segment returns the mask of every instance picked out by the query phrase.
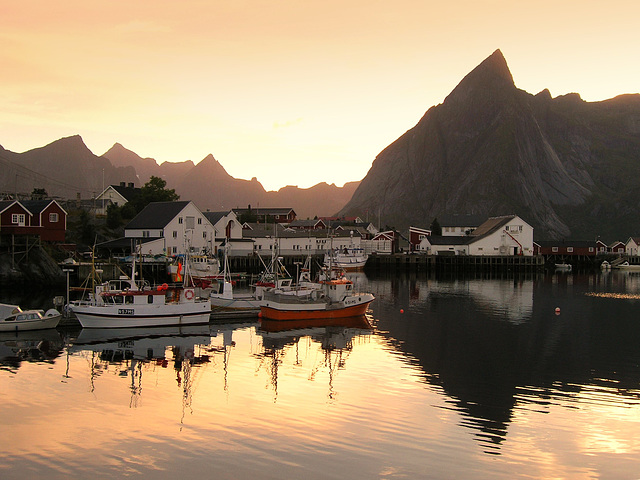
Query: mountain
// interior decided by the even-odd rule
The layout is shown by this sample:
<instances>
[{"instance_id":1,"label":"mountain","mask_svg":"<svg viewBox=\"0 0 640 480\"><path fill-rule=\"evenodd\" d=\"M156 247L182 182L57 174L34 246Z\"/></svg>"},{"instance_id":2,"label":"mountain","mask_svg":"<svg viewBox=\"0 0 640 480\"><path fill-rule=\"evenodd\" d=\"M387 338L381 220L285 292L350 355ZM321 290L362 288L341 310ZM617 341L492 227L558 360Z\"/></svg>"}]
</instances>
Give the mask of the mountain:
<instances>
[{"instance_id":1,"label":"mountain","mask_svg":"<svg viewBox=\"0 0 640 480\"><path fill-rule=\"evenodd\" d=\"M130 166L115 167L107 158L97 156L88 149L79 135L59 139L48 145L19 154L0 148L0 161L3 167L0 173L0 191L9 193L18 192L29 193L35 188L44 188L49 195L72 199L78 195L82 198L91 198L99 194L105 186L114 183L136 181L136 173L134 168Z\"/></svg>"},{"instance_id":2,"label":"mountain","mask_svg":"<svg viewBox=\"0 0 640 480\"><path fill-rule=\"evenodd\" d=\"M87 148L80 136L76 135L55 141L46 146L21 153L15 153L0 147L0 193L10 194L16 192L28 194L35 188L44 188L51 195L72 199L79 195L84 199L93 198L103 190L103 186L125 182L141 186L152 176L163 178L167 183L167 188L174 188L181 199L193 201L202 210L217 211L250 205L265 207L293 207L299 218L334 215L350 198L359 182L348 183L342 188L322 183L307 189L289 186L276 191L267 192L256 178L249 180L237 179L229 175L221 164L210 154L196 165L191 161L158 163L152 158L143 158L116 142L103 156L96 156Z\"/></svg>"},{"instance_id":3,"label":"mountain","mask_svg":"<svg viewBox=\"0 0 640 480\"><path fill-rule=\"evenodd\" d=\"M380 215L382 222L402 229L410 225L427 226L440 215L456 213L479 214L488 216L515 213L534 226L537 238L592 238L596 236L623 239L640 233L639 201L640 179L640 95L625 95L601 102L586 103L576 93L551 99L548 89L534 96L516 87L504 57L498 49L464 78L442 103L429 109L417 124L381 152L340 215Z\"/></svg>"}]
</instances>

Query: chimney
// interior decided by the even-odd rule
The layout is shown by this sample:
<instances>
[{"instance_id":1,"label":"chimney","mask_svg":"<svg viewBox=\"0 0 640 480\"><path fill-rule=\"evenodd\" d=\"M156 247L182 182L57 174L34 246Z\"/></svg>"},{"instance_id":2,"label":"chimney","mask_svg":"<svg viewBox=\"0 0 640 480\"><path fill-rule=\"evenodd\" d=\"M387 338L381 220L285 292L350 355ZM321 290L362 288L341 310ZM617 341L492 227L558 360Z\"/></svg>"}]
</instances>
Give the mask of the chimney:
<instances>
[{"instance_id":1,"label":"chimney","mask_svg":"<svg viewBox=\"0 0 640 480\"><path fill-rule=\"evenodd\" d=\"M135 183L131 182L129 184L128 182L128 187L130 188L134 188L134 184Z\"/></svg>"},{"instance_id":2,"label":"chimney","mask_svg":"<svg viewBox=\"0 0 640 480\"><path fill-rule=\"evenodd\" d=\"M120 183L120 187L125 187L126 182L121 181Z\"/></svg>"}]
</instances>

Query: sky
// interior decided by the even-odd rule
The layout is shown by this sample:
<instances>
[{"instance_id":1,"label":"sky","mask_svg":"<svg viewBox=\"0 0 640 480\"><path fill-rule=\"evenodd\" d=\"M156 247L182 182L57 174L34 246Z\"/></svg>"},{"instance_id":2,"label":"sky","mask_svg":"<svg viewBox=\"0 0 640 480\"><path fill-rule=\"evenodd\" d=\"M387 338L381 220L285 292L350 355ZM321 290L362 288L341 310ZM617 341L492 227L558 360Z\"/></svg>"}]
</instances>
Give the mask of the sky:
<instances>
[{"instance_id":1,"label":"sky","mask_svg":"<svg viewBox=\"0 0 640 480\"><path fill-rule=\"evenodd\" d=\"M553 97L577 91L588 102L640 91L640 37L637 26L640 4L637 0L608 1L398 0L307 0L172 0L1 0L0 9L0 146L17 153L40 147L63 137L79 134L92 152L102 156L116 141L141 156L164 161L200 161L211 153L232 177L248 179L256 177L268 191L292 184L305 189L320 182L342 184L364 178L377 154L420 120L429 108L442 102L468 72L499 48L505 56L517 87L534 94L548 87Z\"/></svg>"}]
</instances>

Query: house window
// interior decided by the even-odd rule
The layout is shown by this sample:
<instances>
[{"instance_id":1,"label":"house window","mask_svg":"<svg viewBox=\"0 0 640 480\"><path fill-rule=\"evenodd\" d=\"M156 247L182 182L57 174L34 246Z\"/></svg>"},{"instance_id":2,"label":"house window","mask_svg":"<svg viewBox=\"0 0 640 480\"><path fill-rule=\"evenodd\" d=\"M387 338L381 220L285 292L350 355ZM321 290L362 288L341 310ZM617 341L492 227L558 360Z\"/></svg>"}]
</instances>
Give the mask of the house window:
<instances>
[{"instance_id":1,"label":"house window","mask_svg":"<svg viewBox=\"0 0 640 480\"><path fill-rule=\"evenodd\" d=\"M419 240L424 240L422 239L426 238L426 235L421 234L420 236L419 234Z\"/></svg>"},{"instance_id":2,"label":"house window","mask_svg":"<svg viewBox=\"0 0 640 480\"><path fill-rule=\"evenodd\" d=\"M173 231L172 234L173 238L177 238L177 231Z\"/></svg>"},{"instance_id":3,"label":"house window","mask_svg":"<svg viewBox=\"0 0 640 480\"><path fill-rule=\"evenodd\" d=\"M50 213L49 216L49 222L52 223L56 223L59 221L59 217L58 213Z\"/></svg>"},{"instance_id":4,"label":"house window","mask_svg":"<svg viewBox=\"0 0 640 480\"><path fill-rule=\"evenodd\" d=\"M558 251L558 247L552 247L552 251L553 253L557 253Z\"/></svg>"},{"instance_id":5,"label":"house window","mask_svg":"<svg viewBox=\"0 0 640 480\"><path fill-rule=\"evenodd\" d=\"M200 218L198 218L198 223L197 221L198 225L200 225L202 224L202 219Z\"/></svg>"},{"instance_id":6,"label":"house window","mask_svg":"<svg viewBox=\"0 0 640 480\"><path fill-rule=\"evenodd\" d=\"M207 237L207 233L208 232L204 231L202 236L206 239Z\"/></svg>"},{"instance_id":7,"label":"house window","mask_svg":"<svg viewBox=\"0 0 640 480\"><path fill-rule=\"evenodd\" d=\"M186 219L186 228L189 229L194 229L195 227L195 217L191 216L187 216Z\"/></svg>"},{"instance_id":8,"label":"house window","mask_svg":"<svg viewBox=\"0 0 640 480\"><path fill-rule=\"evenodd\" d=\"M150 237L150 232L148 231L143 231L142 234L143 238L147 238Z\"/></svg>"},{"instance_id":9,"label":"house window","mask_svg":"<svg viewBox=\"0 0 640 480\"><path fill-rule=\"evenodd\" d=\"M574 250L573 247L567 247L567 252L569 253L573 253Z\"/></svg>"},{"instance_id":10,"label":"house window","mask_svg":"<svg viewBox=\"0 0 640 480\"><path fill-rule=\"evenodd\" d=\"M589 252L592 253L594 252L594 247L589 247Z\"/></svg>"},{"instance_id":11,"label":"house window","mask_svg":"<svg viewBox=\"0 0 640 480\"><path fill-rule=\"evenodd\" d=\"M173 254L177 254L177 246L173 246L175 247L172 247L173 251Z\"/></svg>"},{"instance_id":12,"label":"house window","mask_svg":"<svg viewBox=\"0 0 640 480\"><path fill-rule=\"evenodd\" d=\"M183 218L181 217L178 218L178 223L181 224L183 223Z\"/></svg>"},{"instance_id":13,"label":"house window","mask_svg":"<svg viewBox=\"0 0 640 480\"><path fill-rule=\"evenodd\" d=\"M26 218L25 214L12 214L12 224L16 224L24 227Z\"/></svg>"}]
</instances>

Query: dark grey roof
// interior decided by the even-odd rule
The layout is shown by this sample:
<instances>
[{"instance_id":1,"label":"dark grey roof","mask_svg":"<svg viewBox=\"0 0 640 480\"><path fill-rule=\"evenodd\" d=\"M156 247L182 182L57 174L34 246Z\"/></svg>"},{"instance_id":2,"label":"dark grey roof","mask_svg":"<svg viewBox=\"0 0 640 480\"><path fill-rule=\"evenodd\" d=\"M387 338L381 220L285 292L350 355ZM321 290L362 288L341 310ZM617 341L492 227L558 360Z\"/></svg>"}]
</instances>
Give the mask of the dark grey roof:
<instances>
[{"instance_id":1,"label":"dark grey roof","mask_svg":"<svg viewBox=\"0 0 640 480\"><path fill-rule=\"evenodd\" d=\"M33 214L38 214L42 212L48 205L52 203L52 200L24 200L19 202Z\"/></svg>"},{"instance_id":2,"label":"dark grey roof","mask_svg":"<svg viewBox=\"0 0 640 480\"><path fill-rule=\"evenodd\" d=\"M12 205L17 201L14 200L4 200L0 201L0 212L4 211L4 210Z\"/></svg>"},{"instance_id":3,"label":"dark grey roof","mask_svg":"<svg viewBox=\"0 0 640 480\"><path fill-rule=\"evenodd\" d=\"M191 202L187 201L177 201L173 202L153 202L148 205L135 217L134 217L124 229L162 229L186 207Z\"/></svg>"},{"instance_id":4,"label":"dark grey roof","mask_svg":"<svg viewBox=\"0 0 640 480\"><path fill-rule=\"evenodd\" d=\"M287 229L280 224L266 223L249 223L250 229L243 229L243 237L254 238L274 237L276 234L276 230L274 230L274 225L277 225L277 236L280 238L303 238L307 237L320 238L329 238L329 236L344 238L350 236L350 232L343 232L345 231L336 232L326 229L304 230L299 230ZM354 230L354 236L359 236L359 234Z\"/></svg>"},{"instance_id":5,"label":"dark grey roof","mask_svg":"<svg viewBox=\"0 0 640 480\"><path fill-rule=\"evenodd\" d=\"M288 224L291 227L313 227L319 223L325 225L325 222L319 219L307 219L303 220L297 219Z\"/></svg>"},{"instance_id":6,"label":"dark grey roof","mask_svg":"<svg viewBox=\"0 0 640 480\"><path fill-rule=\"evenodd\" d=\"M291 212L296 212L291 208L238 208L234 208L233 211L238 215L248 213L259 216L262 215L287 215Z\"/></svg>"},{"instance_id":7,"label":"dark grey roof","mask_svg":"<svg viewBox=\"0 0 640 480\"><path fill-rule=\"evenodd\" d=\"M431 245L465 245L476 239L474 237L466 236L458 236L454 235L448 236L432 235L427 237L427 238Z\"/></svg>"},{"instance_id":8,"label":"dark grey roof","mask_svg":"<svg viewBox=\"0 0 640 480\"><path fill-rule=\"evenodd\" d=\"M202 214L209 220L212 225L214 225L222 218L230 213L230 211L218 212L211 212L207 211Z\"/></svg>"},{"instance_id":9,"label":"dark grey roof","mask_svg":"<svg viewBox=\"0 0 640 480\"><path fill-rule=\"evenodd\" d=\"M118 185L110 185L115 190L124 198L129 202L133 200L141 194L141 188L135 187L126 186Z\"/></svg>"},{"instance_id":10,"label":"dark grey roof","mask_svg":"<svg viewBox=\"0 0 640 480\"><path fill-rule=\"evenodd\" d=\"M477 240L493 233L501 228L516 217L515 215L508 215L510 216L493 217L489 218L471 233L475 240Z\"/></svg>"}]
</instances>

